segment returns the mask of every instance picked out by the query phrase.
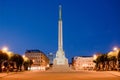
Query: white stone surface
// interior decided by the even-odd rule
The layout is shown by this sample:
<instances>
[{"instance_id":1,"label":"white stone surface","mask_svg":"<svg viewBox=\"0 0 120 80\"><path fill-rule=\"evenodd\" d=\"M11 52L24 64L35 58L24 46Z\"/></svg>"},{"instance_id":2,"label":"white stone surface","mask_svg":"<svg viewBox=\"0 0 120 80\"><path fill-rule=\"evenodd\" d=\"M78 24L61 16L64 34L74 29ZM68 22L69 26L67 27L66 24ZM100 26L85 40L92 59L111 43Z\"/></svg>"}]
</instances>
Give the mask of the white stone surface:
<instances>
[{"instance_id":1,"label":"white stone surface","mask_svg":"<svg viewBox=\"0 0 120 80\"><path fill-rule=\"evenodd\" d=\"M65 54L63 48L63 36L62 32L63 34L62 27L62 8L60 4L59 9L59 15L58 28L58 51L56 52L56 56L53 61L53 69L58 69L61 68L62 69L63 68L65 67L68 68L69 67L68 62L68 60L65 56ZM58 66L61 66L62 64L62 68L60 67ZM55 68L55 67L56 67L57 68ZM63 66L64 66L64 67L63 67Z\"/></svg>"}]
</instances>

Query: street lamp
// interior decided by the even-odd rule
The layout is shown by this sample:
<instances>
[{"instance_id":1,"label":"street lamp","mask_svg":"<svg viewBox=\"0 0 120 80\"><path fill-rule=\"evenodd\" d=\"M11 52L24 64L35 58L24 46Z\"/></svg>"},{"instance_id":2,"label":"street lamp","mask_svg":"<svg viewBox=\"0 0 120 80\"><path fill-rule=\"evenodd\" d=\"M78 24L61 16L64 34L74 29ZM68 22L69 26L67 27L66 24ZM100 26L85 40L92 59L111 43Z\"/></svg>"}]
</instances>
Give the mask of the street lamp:
<instances>
[{"instance_id":1,"label":"street lamp","mask_svg":"<svg viewBox=\"0 0 120 80\"><path fill-rule=\"evenodd\" d=\"M116 51L119 49L116 47L114 47L113 50Z\"/></svg>"},{"instance_id":2,"label":"street lamp","mask_svg":"<svg viewBox=\"0 0 120 80\"><path fill-rule=\"evenodd\" d=\"M6 46L2 48L3 53L4 52L8 52L8 46L7 48Z\"/></svg>"},{"instance_id":3,"label":"street lamp","mask_svg":"<svg viewBox=\"0 0 120 80\"><path fill-rule=\"evenodd\" d=\"M10 51L9 51L8 47L4 46L2 49L2 51L6 53L10 59L10 57L14 54Z\"/></svg>"}]
</instances>

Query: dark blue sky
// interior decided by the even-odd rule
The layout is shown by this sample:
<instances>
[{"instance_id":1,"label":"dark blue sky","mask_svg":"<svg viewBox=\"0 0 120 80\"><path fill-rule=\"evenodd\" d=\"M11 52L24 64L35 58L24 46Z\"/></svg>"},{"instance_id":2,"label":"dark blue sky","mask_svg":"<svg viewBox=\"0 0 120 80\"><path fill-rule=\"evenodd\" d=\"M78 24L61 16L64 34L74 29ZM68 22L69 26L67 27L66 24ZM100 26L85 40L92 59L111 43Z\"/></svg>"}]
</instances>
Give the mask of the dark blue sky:
<instances>
[{"instance_id":1,"label":"dark blue sky","mask_svg":"<svg viewBox=\"0 0 120 80\"><path fill-rule=\"evenodd\" d=\"M71 57L78 56L83 56L88 55L88 56L92 55L96 52L100 52L105 53L111 50L113 46L117 46L120 47L120 0L0 0L0 49L4 46L8 46L9 47L11 51L16 52L14 53L24 54L25 50L28 49L39 49L46 53L46 54L50 52L55 53L56 53L57 49L57 38L58 32L57 34L58 28L58 8L59 4L62 4L62 19L63 19L64 49L66 56L70 59Z\"/></svg>"}]
</instances>

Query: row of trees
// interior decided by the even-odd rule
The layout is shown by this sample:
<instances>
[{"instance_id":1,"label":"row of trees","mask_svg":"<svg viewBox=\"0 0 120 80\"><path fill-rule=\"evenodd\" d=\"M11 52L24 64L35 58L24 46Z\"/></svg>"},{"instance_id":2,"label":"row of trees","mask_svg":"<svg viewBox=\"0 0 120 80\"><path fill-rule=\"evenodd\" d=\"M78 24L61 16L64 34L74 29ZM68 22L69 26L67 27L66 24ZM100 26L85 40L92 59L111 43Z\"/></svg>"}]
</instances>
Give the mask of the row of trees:
<instances>
[{"instance_id":1,"label":"row of trees","mask_svg":"<svg viewBox=\"0 0 120 80\"><path fill-rule=\"evenodd\" d=\"M112 70L118 70L120 67L120 51L116 54L118 55L108 55L108 52L107 54L103 54L97 55L97 57L94 61L96 65L95 68L97 70L107 70L105 71Z\"/></svg>"},{"instance_id":2,"label":"row of trees","mask_svg":"<svg viewBox=\"0 0 120 80\"><path fill-rule=\"evenodd\" d=\"M33 64L32 60L29 60L27 57L26 61L21 55L12 53L10 54L8 54L8 53L1 50L0 51L0 72L4 71L2 70L10 71L14 71L14 69L17 71L21 71L22 70L22 66L24 66L24 69L27 70L29 69L27 68Z\"/></svg>"}]
</instances>

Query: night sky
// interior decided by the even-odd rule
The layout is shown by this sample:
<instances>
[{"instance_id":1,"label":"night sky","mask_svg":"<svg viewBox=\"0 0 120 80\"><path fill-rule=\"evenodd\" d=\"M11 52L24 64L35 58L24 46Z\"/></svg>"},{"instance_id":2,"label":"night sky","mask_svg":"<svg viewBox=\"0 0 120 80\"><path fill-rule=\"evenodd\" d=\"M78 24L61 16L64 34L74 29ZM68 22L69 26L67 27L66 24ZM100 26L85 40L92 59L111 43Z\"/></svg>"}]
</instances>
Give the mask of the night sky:
<instances>
[{"instance_id":1,"label":"night sky","mask_svg":"<svg viewBox=\"0 0 120 80\"><path fill-rule=\"evenodd\" d=\"M113 47L116 46L120 47L120 0L0 0L0 49L4 46L8 46L10 51L12 51L15 53L24 54L25 50L28 49L39 49L45 53L46 54L50 53L51 52L55 54L57 50L58 43L58 14L59 4L63 5L62 6L62 10L63 30L63 39L64 49L66 57L70 59L75 56L91 56L95 53L97 52L106 53L112 50Z\"/></svg>"}]
</instances>

